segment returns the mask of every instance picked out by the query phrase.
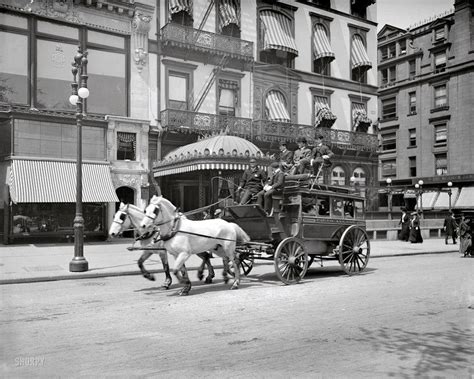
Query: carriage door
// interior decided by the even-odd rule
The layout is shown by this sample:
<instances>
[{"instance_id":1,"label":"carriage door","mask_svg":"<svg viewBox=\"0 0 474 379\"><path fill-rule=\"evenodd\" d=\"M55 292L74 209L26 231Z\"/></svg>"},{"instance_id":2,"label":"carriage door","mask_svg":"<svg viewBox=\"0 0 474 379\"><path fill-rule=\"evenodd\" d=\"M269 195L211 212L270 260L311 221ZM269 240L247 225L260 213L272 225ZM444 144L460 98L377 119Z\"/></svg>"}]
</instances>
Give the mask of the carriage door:
<instances>
[{"instance_id":1,"label":"carriage door","mask_svg":"<svg viewBox=\"0 0 474 379\"><path fill-rule=\"evenodd\" d=\"M119 208L120 203L121 202L125 203L134 204L134 200L135 194L133 189L128 187L120 187L116 189L116 193L118 198L120 202L116 202L115 210L116 212ZM123 237L129 238L133 238L135 236L134 235L133 231L128 231L123 233Z\"/></svg>"}]
</instances>

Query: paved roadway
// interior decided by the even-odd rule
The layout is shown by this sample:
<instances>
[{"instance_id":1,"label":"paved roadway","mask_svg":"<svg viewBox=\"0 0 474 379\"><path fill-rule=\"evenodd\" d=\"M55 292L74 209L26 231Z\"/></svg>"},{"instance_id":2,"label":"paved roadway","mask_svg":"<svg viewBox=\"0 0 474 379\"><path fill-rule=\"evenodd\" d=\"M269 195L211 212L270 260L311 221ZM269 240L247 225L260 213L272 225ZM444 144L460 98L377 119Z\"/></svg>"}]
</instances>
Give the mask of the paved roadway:
<instances>
[{"instance_id":1,"label":"paved roadway","mask_svg":"<svg viewBox=\"0 0 474 379\"><path fill-rule=\"evenodd\" d=\"M6 285L0 286L2 301L0 333L2 338L0 376L5 377L126 377L147 376L163 378L327 378L444 377L470 378L474 373L472 364L474 352L472 275L474 259L460 259L457 253L447 254L389 257L370 260L368 271L358 276L347 277L335 266L311 269L303 283L286 287L278 281L271 265L257 266L238 291L231 291L219 280L213 285L195 285L189 297L178 297L176 283L168 292L157 287L160 282L149 282L139 276L131 276Z\"/></svg>"}]
</instances>

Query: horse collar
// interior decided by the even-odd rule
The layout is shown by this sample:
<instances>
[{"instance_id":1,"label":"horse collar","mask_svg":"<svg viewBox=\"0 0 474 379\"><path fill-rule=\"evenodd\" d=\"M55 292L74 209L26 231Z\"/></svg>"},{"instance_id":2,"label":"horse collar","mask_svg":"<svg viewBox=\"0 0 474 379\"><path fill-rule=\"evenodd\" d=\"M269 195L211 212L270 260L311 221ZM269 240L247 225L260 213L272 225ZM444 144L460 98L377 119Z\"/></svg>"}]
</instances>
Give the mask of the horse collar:
<instances>
[{"instance_id":1,"label":"horse collar","mask_svg":"<svg viewBox=\"0 0 474 379\"><path fill-rule=\"evenodd\" d=\"M178 231L179 223L181 216L179 213L175 215L174 219L167 221L166 223L172 222L172 225L170 231L165 235L161 235L160 238L162 241L166 241L170 239L176 235ZM160 224L163 225L164 223Z\"/></svg>"}]
</instances>

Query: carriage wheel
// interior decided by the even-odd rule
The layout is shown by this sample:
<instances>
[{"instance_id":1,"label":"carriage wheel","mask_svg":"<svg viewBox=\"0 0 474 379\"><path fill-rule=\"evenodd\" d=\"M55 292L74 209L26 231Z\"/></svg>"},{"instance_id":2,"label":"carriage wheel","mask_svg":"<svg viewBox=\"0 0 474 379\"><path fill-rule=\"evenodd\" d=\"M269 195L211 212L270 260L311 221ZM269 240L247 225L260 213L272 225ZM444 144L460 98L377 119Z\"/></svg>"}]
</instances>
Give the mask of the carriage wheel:
<instances>
[{"instance_id":1,"label":"carriage wheel","mask_svg":"<svg viewBox=\"0 0 474 379\"><path fill-rule=\"evenodd\" d=\"M352 225L345 230L341 237L338 249L339 249L339 261L342 268L347 274L351 275L359 273L364 270L368 262L370 254L370 244L367 233L361 228L355 225Z\"/></svg>"},{"instance_id":2,"label":"carriage wheel","mask_svg":"<svg viewBox=\"0 0 474 379\"><path fill-rule=\"evenodd\" d=\"M298 283L304 276L308 268L309 257L301 242L293 237L287 237L277 247L274 257L274 265L276 273L281 281L286 284Z\"/></svg>"},{"instance_id":3,"label":"carriage wheel","mask_svg":"<svg viewBox=\"0 0 474 379\"><path fill-rule=\"evenodd\" d=\"M252 253L250 252L252 251L247 248L243 249L238 249L239 259L240 274L246 276L250 273L253 267L254 262L254 258ZM228 273L233 277L235 277L235 275L233 271L233 266L231 265L230 264Z\"/></svg>"}]
</instances>

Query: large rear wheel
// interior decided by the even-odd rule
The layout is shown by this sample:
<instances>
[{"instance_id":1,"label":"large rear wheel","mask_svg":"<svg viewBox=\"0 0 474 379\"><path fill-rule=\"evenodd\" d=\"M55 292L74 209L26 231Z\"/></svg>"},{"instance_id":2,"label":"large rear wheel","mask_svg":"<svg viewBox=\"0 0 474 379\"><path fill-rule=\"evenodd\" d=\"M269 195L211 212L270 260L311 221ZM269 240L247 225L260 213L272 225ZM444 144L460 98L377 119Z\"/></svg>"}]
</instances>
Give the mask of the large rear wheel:
<instances>
[{"instance_id":1,"label":"large rear wheel","mask_svg":"<svg viewBox=\"0 0 474 379\"><path fill-rule=\"evenodd\" d=\"M307 271L308 267L309 258L307 253L304 249L302 242L293 237L288 237L279 243L274 255L274 265L277 275L282 282L286 284L291 284L299 282L303 278Z\"/></svg>"},{"instance_id":2,"label":"large rear wheel","mask_svg":"<svg viewBox=\"0 0 474 379\"><path fill-rule=\"evenodd\" d=\"M339 261L342 269L349 275L357 274L364 270L369 260L370 254L370 244L368 236L365 230L356 225L352 225L345 230L341 237L338 248L339 252Z\"/></svg>"}]
</instances>

